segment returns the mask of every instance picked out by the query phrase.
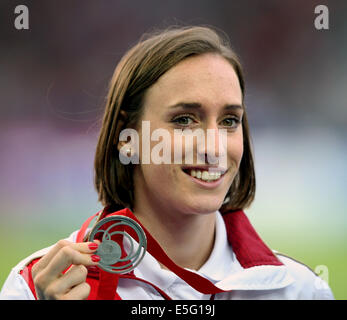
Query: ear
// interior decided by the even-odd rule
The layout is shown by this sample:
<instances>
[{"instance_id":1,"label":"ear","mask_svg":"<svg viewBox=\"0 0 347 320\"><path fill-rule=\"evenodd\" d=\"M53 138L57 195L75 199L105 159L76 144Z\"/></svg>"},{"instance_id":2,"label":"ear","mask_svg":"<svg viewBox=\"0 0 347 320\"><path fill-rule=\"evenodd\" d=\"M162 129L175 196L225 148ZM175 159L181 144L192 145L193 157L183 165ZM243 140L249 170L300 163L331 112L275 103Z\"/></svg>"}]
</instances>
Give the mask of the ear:
<instances>
[{"instance_id":1,"label":"ear","mask_svg":"<svg viewBox=\"0 0 347 320\"><path fill-rule=\"evenodd\" d=\"M125 141L118 141L117 147L118 153L122 147L128 142Z\"/></svg>"}]
</instances>

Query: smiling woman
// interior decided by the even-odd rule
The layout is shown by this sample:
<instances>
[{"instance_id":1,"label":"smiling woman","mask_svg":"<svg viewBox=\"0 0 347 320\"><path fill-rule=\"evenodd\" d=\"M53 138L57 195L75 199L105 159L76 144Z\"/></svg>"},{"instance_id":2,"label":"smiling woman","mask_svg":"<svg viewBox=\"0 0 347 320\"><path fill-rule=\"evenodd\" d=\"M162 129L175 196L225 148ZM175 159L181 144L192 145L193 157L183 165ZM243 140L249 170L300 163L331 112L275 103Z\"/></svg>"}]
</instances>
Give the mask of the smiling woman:
<instances>
[{"instance_id":1,"label":"smiling woman","mask_svg":"<svg viewBox=\"0 0 347 320\"><path fill-rule=\"evenodd\" d=\"M153 34L142 40L126 54L117 66L110 84L110 89L95 159L95 181L99 194L99 199L104 205L113 203L132 208L134 199L133 166L124 166L115 154L114 144L124 126L136 129L140 134L142 121L150 120L152 131L158 128L170 130L188 127L181 120L194 121L188 128L216 129L224 128L230 132L229 136L238 134L243 142L243 156L241 160L240 167L227 191L230 201L221 210L245 208L253 201L255 192L255 177L247 115L244 111L244 77L238 57L231 48L226 35L217 33L209 28L199 27L187 28L174 28ZM218 125L209 123L207 128L206 124L210 117L209 111L217 107L224 110L218 110ZM145 151L140 150L138 154L150 156L151 146L145 144ZM202 97L196 100L202 93L210 99L204 101ZM234 121L233 127L225 124L227 120ZM241 124L236 131L237 120ZM186 112L195 109L195 114ZM223 85L216 92L215 87ZM201 65L205 66L203 70L199 70ZM242 108L236 108L231 106L242 106ZM209 86L210 80L215 81ZM151 98L156 100L153 105ZM165 95L160 93L165 89ZM186 66L192 70L185 70ZM151 115L156 119L149 119ZM145 107L147 104L151 109Z\"/></svg>"},{"instance_id":2,"label":"smiling woman","mask_svg":"<svg viewBox=\"0 0 347 320\"><path fill-rule=\"evenodd\" d=\"M274 299L333 299L330 288L308 268L292 259L275 253L266 246L251 225L243 210L250 206L255 197L255 175L246 108L244 103L245 87L241 66L225 35L208 27L175 27L148 35L126 53L116 68L110 83L109 92L95 157L95 186L104 209L98 213L98 225L105 223L105 229L95 229L91 232L86 228L94 216L88 219L79 230L67 240L61 240L53 247L42 250L19 263L12 271L1 292L1 298L38 299ZM118 260L133 270L125 274L115 274L104 266L105 256L99 256L98 247L106 252L107 258L113 262L112 249L116 251ZM120 231L113 231L108 219L118 215L133 223L141 236L134 234L127 223ZM126 255L142 246L147 250L139 264L133 265ZM169 162L151 161L152 152L166 153L170 156ZM128 157L136 157L137 163L121 160ZM132 140L132 135L121 134L128 129L138 138ZM176 161L177 152L187 161ZM159 148L157 142L161 136L163 140Z\"/></svg>"}]
</instances>

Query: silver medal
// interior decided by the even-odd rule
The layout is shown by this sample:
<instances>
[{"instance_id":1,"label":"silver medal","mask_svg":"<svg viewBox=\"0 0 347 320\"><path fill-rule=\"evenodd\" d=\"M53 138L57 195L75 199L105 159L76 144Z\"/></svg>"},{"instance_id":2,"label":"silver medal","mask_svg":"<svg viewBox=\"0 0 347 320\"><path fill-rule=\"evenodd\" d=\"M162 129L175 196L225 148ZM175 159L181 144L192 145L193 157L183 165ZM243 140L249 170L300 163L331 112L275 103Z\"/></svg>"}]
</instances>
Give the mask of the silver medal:
<instances>
[{"instance_id":1,"label":"silver medal","mask_svg":"<svg viewBox=\"0 0 347 320\"><path fill-rule=\"evenodd\" d=\"M147 240L144 231L138 223L132 219L124 216L116 215L114 216L106 217L97 223L92 230L89 237L89 241L93 241L98 233L102 233L102 239L96 252L100 257L99 267L107 272L116 273L127 273L134 269L141 261L145 254L147 246ZM117 234L127 238L130 242L131 248L125 257L121 258L122 252L120 245L116 242L112 240L112 236ZM134 240L128 233L124 232L124 226L130 227L136 234L139 240L138 243L138 248L134 250ZM103 225L112 222L110 226L106 230L102 229Z\"/></svg>"}]
</instances>

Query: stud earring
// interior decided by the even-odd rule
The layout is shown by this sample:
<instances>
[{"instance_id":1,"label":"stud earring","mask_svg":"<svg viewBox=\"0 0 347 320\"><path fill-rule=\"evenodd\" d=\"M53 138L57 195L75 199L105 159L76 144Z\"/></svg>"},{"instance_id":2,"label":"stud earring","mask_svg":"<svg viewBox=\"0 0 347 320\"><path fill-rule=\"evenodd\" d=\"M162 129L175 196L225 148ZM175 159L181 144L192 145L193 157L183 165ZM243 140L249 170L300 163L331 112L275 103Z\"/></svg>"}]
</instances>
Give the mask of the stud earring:
<instances>
[{"instance_id":1,"label":"stud earring","mask_svg":"<svg viewBox=\"0 0 347 320\"><path fill-rule=\"evenodd\" d=\"M229 201L230 203L230 198L228 195L224 200L222 204L223 205L228 203Z\"/></svg>"}]
</instances>

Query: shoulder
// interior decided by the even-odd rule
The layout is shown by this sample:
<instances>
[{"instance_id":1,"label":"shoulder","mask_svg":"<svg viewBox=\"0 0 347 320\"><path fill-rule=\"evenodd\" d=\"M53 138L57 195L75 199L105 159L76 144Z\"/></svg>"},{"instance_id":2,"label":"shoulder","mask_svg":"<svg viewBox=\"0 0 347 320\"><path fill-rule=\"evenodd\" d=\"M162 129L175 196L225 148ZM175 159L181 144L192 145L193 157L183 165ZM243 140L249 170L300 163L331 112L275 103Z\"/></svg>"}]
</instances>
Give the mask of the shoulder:
<instances>
[{"instance_id":1,"label":"shoulder","mask_svg":"<svg viewBox=\"0 0 347 320\"><path fill-rule=\"evenodd\" d=\"M22 274L23 271L33 260L38 259L45 255L54 245L39 250L22 260L15 266L11 270L0 292L0 300L31 300L35 299L27 283ZM77 231L74 231L66 240L70 241L75 242L77 234Z\"/></svg>"},{"instance_id":2,"label":"shoulder","mask_svg":"<svg viewBox=\"0 0 347 320\"><path fill-rule=\"evenodd\" d=\"M278 258L287 268L290 274L295 280L290 289L295 292L295 296L299 299L310 300L314 299L321 300L327 300L334 299L333 294L328 284L323 280L311 269L306 265L298 261L293 258L281 253L274 251L275 254Z\"/></svg>"}]
</instances>

